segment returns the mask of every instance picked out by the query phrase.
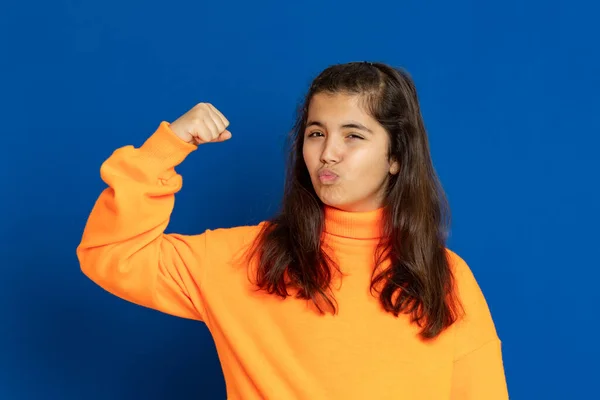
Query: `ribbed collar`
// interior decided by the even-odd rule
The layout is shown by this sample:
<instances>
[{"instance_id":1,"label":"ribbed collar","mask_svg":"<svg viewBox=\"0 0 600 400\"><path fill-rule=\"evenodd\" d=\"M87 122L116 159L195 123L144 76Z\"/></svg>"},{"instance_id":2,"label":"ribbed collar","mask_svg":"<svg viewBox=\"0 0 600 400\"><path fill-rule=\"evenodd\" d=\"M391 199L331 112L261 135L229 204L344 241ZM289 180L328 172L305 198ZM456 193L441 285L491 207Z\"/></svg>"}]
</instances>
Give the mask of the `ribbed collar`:
<instances>
[{"instance_id":1,"label":"ribbed collar","mask_svg":"<svg viewBox=\"0 0 600 400\"><path fill-rule=\"evenodd\" d=\"M372 239L381 238L383 231L383 220L382 218L383 212L382 208L371 211L363 212L353 212L343 211L326 205L325 210L325 232L332 235L350 238L361 239Z\"/></svg>"}]
</instances>

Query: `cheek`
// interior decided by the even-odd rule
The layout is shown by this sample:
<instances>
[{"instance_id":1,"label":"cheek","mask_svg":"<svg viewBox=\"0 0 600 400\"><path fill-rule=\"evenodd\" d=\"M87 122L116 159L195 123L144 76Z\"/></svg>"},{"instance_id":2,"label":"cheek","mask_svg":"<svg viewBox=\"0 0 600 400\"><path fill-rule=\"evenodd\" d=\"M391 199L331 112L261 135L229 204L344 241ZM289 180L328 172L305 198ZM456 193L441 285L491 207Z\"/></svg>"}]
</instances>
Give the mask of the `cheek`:
<instances>
[{"instance_id":1,"label":"cheek","mask_svg":"<svg viewBox=\"0 0 600 400\"><path fill-rule=\"evenodd\" d=\"M346 156L347 165L349 170L352 171L354 175L359 176L363 176L367 174L372 174L373 170L378 168L378 161L371 152L367 151L360 149L362 150L356 151L348 152Z\"/></svg>"},{"instance_id":2,"label":"cheek","mask_svg":"<svg viewBox=\"0 0 600 400\"><path fill-rule=\"evenodd\" d=\"M310 145L305 145L304 144L302 153L305 164L309 170L309 172L312 172L313 167L315 166L315 162L316 158L315 156L316 152L312 149Z\"/></svg>"},{"instance_id":3,"label":"cheek","mask_svg":"<svg viewBox=\"0 0 600 400\"><path fill-rule=\"evenodd\" d=\"M308 167L309 164L309 161L307 156L308 154L306 146L303 146L302 153L303 159L305 163Z\"/></svg>"},{"instance_id":4,"label":"cheek","mask_svg":"<svg viewBox=\"0 0 600 400\"><path fill-rule=\"evenodd\" d=\"M369 186L372 184L379 184L381 180L385 179L387 177L389 166L386 160L385 156L378 154L365 153L359 154L354 154L353 160L349 164L350 168L349 169L354 177L364 182Z\"/></svg>"}]
</instances>

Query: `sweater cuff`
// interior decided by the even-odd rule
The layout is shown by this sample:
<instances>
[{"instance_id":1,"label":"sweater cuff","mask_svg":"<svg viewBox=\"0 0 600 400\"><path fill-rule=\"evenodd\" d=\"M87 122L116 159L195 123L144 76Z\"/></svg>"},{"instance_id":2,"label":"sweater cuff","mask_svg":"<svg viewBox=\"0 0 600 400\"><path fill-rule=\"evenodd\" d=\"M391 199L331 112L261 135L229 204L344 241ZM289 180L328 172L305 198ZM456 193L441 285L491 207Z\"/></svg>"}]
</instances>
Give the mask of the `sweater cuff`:
<instances>
[{"instance_id":1,"label":"sweater cuff","mask_svg":"<svg viewBox=\"0 0 600 400\"><path fill-rule=\"evenodd\" d=\"M198 146L186 142L181 139L170 129L170 122L162 121L157 129L143 144L140 148L142 154L156 162L170 166L177 166L192 152L196 150Z\"/></svg>"}]
</instances>

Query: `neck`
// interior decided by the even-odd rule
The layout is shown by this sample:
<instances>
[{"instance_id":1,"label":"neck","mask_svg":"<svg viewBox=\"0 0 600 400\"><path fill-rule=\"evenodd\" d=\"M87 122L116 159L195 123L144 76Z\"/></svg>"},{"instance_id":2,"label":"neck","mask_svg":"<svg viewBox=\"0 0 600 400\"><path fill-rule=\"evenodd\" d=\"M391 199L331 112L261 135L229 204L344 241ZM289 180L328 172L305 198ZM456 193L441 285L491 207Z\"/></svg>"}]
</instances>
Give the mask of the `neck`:
<instances>
[{"instance_id":1,"label":"neck","mask_svg":"<svg viewBox=\"0 0 600 400\"><path fill-rule=\"evenodd\" d=\"M383 229L383 207L372 211L354 212L345 211L329 206L325 206L325 232L332 235L343 237L359 239L374 239L382 237Z\"/></svg>"}]
</instances>

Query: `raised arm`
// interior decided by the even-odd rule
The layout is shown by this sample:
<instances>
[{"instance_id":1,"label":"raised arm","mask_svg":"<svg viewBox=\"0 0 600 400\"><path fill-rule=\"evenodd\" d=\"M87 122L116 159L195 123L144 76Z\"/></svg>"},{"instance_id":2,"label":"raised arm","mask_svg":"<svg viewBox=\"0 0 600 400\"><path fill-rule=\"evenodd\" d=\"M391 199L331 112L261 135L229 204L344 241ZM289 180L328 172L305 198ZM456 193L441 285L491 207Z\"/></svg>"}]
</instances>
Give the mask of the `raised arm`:
<instances>
[{"instance_id":1,"label":"raised arm","mask_svg":"<svg viewBox=\"0 0 600 400\"><path fill-rule=\"evenodd\" d=\"M175 195L182 187L182 178L174 169L200 144L227 140L232 136L226 129L229 123L222 114L209 104L201 103L193 108L173 123L162 122L154 133L138 149L128 145L115 151L102 165L100 169L102 179L107 185L98 198L87 221L80 244L77 248L77 254L83 273L107 291L130 302L169 314L191 319L204 320L204 314L201 287L207 257L206 234L192 235L164 234L174 206Z\"/></svg>"}]
</instances>

